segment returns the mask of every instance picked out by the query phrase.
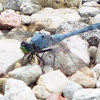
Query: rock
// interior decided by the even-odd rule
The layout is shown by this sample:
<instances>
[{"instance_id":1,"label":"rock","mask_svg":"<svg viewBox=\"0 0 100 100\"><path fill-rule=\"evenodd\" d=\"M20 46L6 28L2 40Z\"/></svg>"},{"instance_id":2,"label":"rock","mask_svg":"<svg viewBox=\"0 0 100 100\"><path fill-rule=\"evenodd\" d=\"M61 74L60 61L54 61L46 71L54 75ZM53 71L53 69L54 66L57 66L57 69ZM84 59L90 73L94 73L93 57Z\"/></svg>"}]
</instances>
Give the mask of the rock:
<instances>
[{"instance_id":1,"label":"rock","mask_svg":"<svg viewBox=\"0 0 100 100\"><path fill-rule=\"evenodd\" d=\"M82 89L82 86L79 84L75 82L71 81L67 81L67 82L63 90L63 93L64 97L68 98L68 100L72 100L74 93L80 89Z\"/></svg>"},{"instance_id":2,"label":"rock","mask_svg":"<svg viewBox=\"0 0 100 100\"><path fill-rule=\"evenodd\" d=\"M96 82L96 87L99 88L100 88L100 77Z\"/></svg>"},{"instance_id":3,"label":"rock","mask_svg":"<svg viewBox=\"0 0 100 100\"><path fill-rule=\"evenodd\" d=\"M0 3L3 3L7 1L8 0L0 0Z\"/></svg>"},{"instance_id":4,"label":"rock","mask_svg":"<svg viewBox=\"0 0 100 100\"><path fill-rule=\"evenodd\" d=\"M64 32L64 33L68 33L81 29L86 27L89 26L89 25L82 22L67 22L61 25L60 26L56 31L56 34L60 34ZM100 30L98 29L91 31L79 34L80 37L81 35L81 38L87 40L89 44L89 46L96 46L97 47L99 43L100 39Z\"/></svg>"},{"instance_id":5,"label":"rock","mask_svg":"<svg viewBox=\"0 0 100 100\"><path fill-rule=\"evenodd\" d=\"M20 28L14 28L6 34L5 35L6 38L13 39L11 38L16 39L20 41L23 41L28 40L26 39L33 36L34 32L25 31L24 29Z\"/></svg>"},{"instance_id":6,"label":"rock","mask_svg":"<svg viewBox=\"0 0 100 100\"><path fill-rule=\"evenodd\" d=\"M21 19L21 15L19 15L15 13L11 13L3 12L5 13L1 13L0 18L0 29L3 30L4 29L5 30L9 30L15 27L21 27L22 26Z\"/></svg>"},{"instance_id":7,"label":"rock","mask_svg":"<svg viewBox=\"0 0 100 100\"><path fill-rule=\"evenodd\" d=\"M69 1L69 0L50 0L48 1L48 0L35 0L36 3L42 5L43 7L53 7L53 8L60 8L61 7L61 8L65 8L65 7L77 7L78 8L80 6L81 3L81 0L72 0L72 1ZM33 0L34 1L34 0Z\"/></svg>"},{"instance_id":8,"label":"rock","mask_svg":"<svg viewBox=\"0 0 100 100\"><path fill-rule=\"evenodd\" d=\"M93 68L92 70L94 77L95 81L97 81L100 77L100 64L96 64Z\"/></svg>"},{"instance_id":9,"label":"rock","mask_svg":"<svg viewBox=\"0 0 100 100\"><path fill-rule=\"evenodd\" d=\"M42 9L43 8L39 5L34 3L32 3L33 11L33 13L36 13Z\"/></svg>"},{"instance_id":10,"label":"rock","mask_svg":"<svg viewBox=\"0 0 100 100\"><path fill-rule=\"evenodd\" d=\"M90 78L92 77L87 76L81 72L79 71L78 70L75 74L70 77L71 80L75 82L76 82L81 85L85 88L94 88L96 84L93 78Z\"/></svg>"},{"instance_id":11,"label":"rock","mask_svg":"<svg viewBox=\"0 0 100 100\"><path fill-rule=\"evenodd\" d=\"M7 80L7 78L0 78L0 92L3 92L3 86ZM0 98L0 100L1 100L1 99Z\"/></svg>"},{"instance_id":12,"label":"rock","mask_svg":"<svg viewBox=\"0 0 100 100\"><path fill-rule=\"evenodd\" d=\"M22 4L21 0L6 0L6 2L4 2L3 6L5 7L3 8L16 10L18 11L20 8L21 2Z\"/></svg>"},{"instance_id":13,"label":"rock","mask_svg":"<svg viewBox=\"0 0 100 100\"><path fill-rule=\"evenodd\" d=\"M16 63L14 69L21 68L21 64L20 63Z\"/></svg>"},{"instance_id":14,"label":"rock","mask_svg":"<svg viewBox=\"0 0 100 100\"><path fill-rule=\"evenodd\" d=\"M87 67L88 64L89 66L90 61L90 57L88 49L88 43L80 38L79 36L74 36L69 38L68 38L62 41L62 44L54 46L52 47L55 48L51 51L44 54L43 59L45 63L45 65L52 66L56 69L60 69L63 73L67 75L71 75L75 73L76 71L81 69L82 68ZM88 73L85 71L84 71L84 72ZM53 60L55 59L55 61ZM55 58L54 57L55 55Z\"/></svg>"},{"instance_id":15,"label":"rock","mask_svg":"<svg viewBox=\"0 0 100 100\"><path fill-rule=\"evenodd\" d=\"M36 13L31 16L31 25L29 25L29 30L32 31L39 31L43 29L47 31L53 32L54 33L57 28L63 23L67 21L77 21L81 19L80 15L78 14L76 10L67 8L63 9L58 9L46 8Z\"/></svg>"},{"instance_id":16,"label":"rock","mask_svg":"<svg viewBox=\"0 0 100 100\"><path fill-rule=\"evenodd\" d=\"M98 8L92 7L83 6L79 9L78 10L78 11L82 17L93 17L100 13L100 10Z\"/></svg>"},{"instance_id":17,"label":"rock","mask_svg":"<svg viewBox=\"0 0 100 100\"><path fill-rule=\"evenodd\" d=\"M76 92L74 95L72 100L99 100L100 98L100 89L93 89L89 88L91 89L81 89L77 91Z\"/></svg>"},{"instance_id":18,"label":"rock","mask_svg":"<svg viewBox=\"0 0 100 100\"><path fill-rule=\"evenodd\" d=\"M95 63L100 63L100 44L99 42L98 49L97 50L95 59Z\"/></svg>"},{"instance_id":19,"label":"rock","mask_svg":"<svg viewBox=\"0 0 100 100\"><path fill-rule=\"evenodd\" d=\"M82 0L83 3L93 1L97 1L95 2L99 3L99 0Z\"/></svg>"},{"instance_id":20,"label":"rock","mask_svg":"<svg viewBox=\"0 0 100 100\"><path fill-rule=\"evenodd\" d=\"M3 10L3 6L1 2L0 4L0 12L4 11Z\"/></svg>"},{"instance_id":21,"label":"rock","mask_svg":"<svg viewBox=\"0 0 100 100\"><path fill-rule=\"evenodd\" d=\"M91 46L89 47L90 57L95 58L97 50L97 47L93 46Z\"/></svg>"},{"instance_id":22,"label":"rock","mask_svg":"<svg viewBox=\"0 0 100 100\"><path fill-rule=\"evenodd\" d=\"M4 96L1 94L0 95L0 100L5 100Z\"/></svg>"},{"instance_id":23,"label":"rock","mask_svg":"<svg viewBox=\"0 0 100 100\"><path fill-rule=\"evenodd\" d=\"M43 68L44 73L49 73L47 72L53 71L53 68L50 66L44 66L44 70Z\"/></svg>"},{"instance_id":24,"label":"rock","mask_svg":"<svg viewBox=\"0 0 100 100\"><path fill-rule=\"evenodd\" d=\"M27 26L23 25L22 24L22 28L26 33L28 30Z\"/></svg>"},{"instance_id":25,"label":"rock","mask_svg":"<svg viewBox=\"0 0 100 100\"><path fill-rule=\"evenodd\" d=\"M51 93L47 98L46 100L68 100L68 99L63 97L58 93Z\"/></svg>"},{"instance_id":26,"label":"rock","mask_svg":"<svg viewBox=\"0 0 100 100\"><path fill-rule=\"evenodd\" d=\"M83 73L88 76L93 78L94 76L93 77L93 72L91 71L89 67L84 67L79 70L79 71Z\"/></svg>"},{"instance_id":27,"label":"rock","mask_svg":"<svg viewBox=\"0 0 100 100\"><path fill-rule=\"evenodd\" d=\"M83 6L89 6L94 7L98 7L99 5L96 1L90 0L92 1L88 1L83 4Z\"/></svg>"},{"instance_id":28,"label":"rock","mask_svg":"<svg viewBox=\"0 0 100 100\"><path fill-rule=\"evenodd\" d=\"M100 19L98 18L100 18L100 14L98 14L94 17L90 18L90 23L93 24L100 23Z\"/></svg>"},{"instance_id":29,"label":"rock","mask_svg":"<svg viewBox=\"0 0 100 100\"><path fill-rule=\"evenodd\" d=\"M36 82L36 81L38 78L42 73L42 71L39 65L33 65L35 64L31 65L24 66L20 68L14 70L8 73L10 77L16 78L17 79L22 80L28 85L34 82Z\"/></svg>"},{"instance_id":30,"label":"rock","mask_svg":"<svg viewBox=\"0 0 100 100\"><path fill-rule=\"evenodd\" d=\"M22 24L27 25L25 24L30 24L31 22L30 16L25 16L25 14L22 18Z\"/></svg>"},{"instance_id":31,"label":"rock","mask_svg":"<svg viewBox=\"0 0 100 100\"><path fill-rule=\"evenodd\" d=\"M37 82L38 85L42 85L43 86L50 92L55 92L62 93L64 87L65 87L67 79L68 80L64 74L59 70L55 70L57 71L52 71L47 73L40 76Z\"/></svg>"},{"instance_id":32,"label":"rock","mask_svg":"<svg viewBox=\"0 0 100 100\"><path fill-rule=\"evenodd\" d=\"M24 14L31 15L33 12L33 7L29 4L31 3L23 2L20 7L21 12Z\"/></svg>"},{"instance_id":33,"label":"rock","mask_svg":"<svg viewBox=\"0 0 100 100\"><path fill-rule=\"evenodd\" d=\"M33 91L35 95L38 99L46 99L49 95L50 94L46 89L44 86L40 85L37 85L33 87Z\"/></svg>"},{"instance_id":34,"label":"rock","mask_svg":"<svg viewBox=\"0 0 100 100\"><path fill-rule=\"evenodd\" d=\"M5 90L4 97L5 95L5 100L21 100L19 99L26 100L37 100L31 89L26 85L23 81L10 78L6 81L6 82L4 86L4 92Z\"/></svg>"},{"instance_id":35,"label":"rock","mask_svg":"<svg viewBox=\"0 0 100 100\"><path fill-rule=\"evenodd\" d=\"M6 73L10 71L14 68L14 65L13 64L23 57L23 54L20 49L20 42L16 40L12 39L3 39L5 40L0 40L0 49L1 47L0 52L1 52L0 57L0 70L1 72Z\"/></svg>"}]
</instances>

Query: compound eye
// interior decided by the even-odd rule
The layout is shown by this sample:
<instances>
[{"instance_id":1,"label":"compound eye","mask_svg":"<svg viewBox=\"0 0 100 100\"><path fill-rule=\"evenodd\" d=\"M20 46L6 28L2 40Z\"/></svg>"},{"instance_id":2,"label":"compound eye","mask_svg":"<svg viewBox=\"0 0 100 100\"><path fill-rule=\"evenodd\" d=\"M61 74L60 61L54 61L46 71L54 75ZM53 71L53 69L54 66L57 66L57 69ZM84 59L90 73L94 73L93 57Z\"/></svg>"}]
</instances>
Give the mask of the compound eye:
<instances>
[{"instance_id":1,"label":"compound eye","mask_svg":"<svg viewBox=\"0 0 100 100\"><path fill-rule=\"evenodd\" d=\"M26 45L22 43L21 45L24 46Z\"/></svg>"}]
</instances>

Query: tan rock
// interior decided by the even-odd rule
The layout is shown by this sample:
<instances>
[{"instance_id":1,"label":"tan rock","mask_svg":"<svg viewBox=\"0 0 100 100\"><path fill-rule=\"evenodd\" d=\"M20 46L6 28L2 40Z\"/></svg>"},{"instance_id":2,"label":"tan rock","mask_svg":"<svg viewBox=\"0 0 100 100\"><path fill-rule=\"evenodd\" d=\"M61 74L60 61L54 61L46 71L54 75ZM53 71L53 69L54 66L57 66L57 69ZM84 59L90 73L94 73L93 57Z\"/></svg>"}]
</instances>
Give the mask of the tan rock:
<instances>
[{"instance_id":1,"label":"tan rock","mask_svg":"<svg viewBox=\"0 0 100 100\"><path fill-rule=\"evenodd\" d=\"M21 66L21 64L20 63L16 63L15 66L14 70L15 69L22 67Z\"/></svg>"},{"instance_id":2,"label":"tan rock","mask_svg":"<svg viewBox=\"0 0 100 100\"><path fill-rule=\"evenodd\" d=\"M55 32L58 27L63 23L67 21L77 21L81 19L80 15L79 15L75 9L68 9L70 8L60 9L46 8L42 10L37 13L33 14L31 17L31 24L29 26L29 30L32 31L39 31L43 29L47 31L54 32Z\"/></svg>"},{"instance_id":3,"label":"tan rock","mask_svg":"<svg viewBox=\"0 0 100 100\"><path fill-rule=\"evenodd\" d=\"M58 8L63 7L61 8L68 7L79 7L82 1L83 0L48 0L50 1L46 0L36 0L36 4L37 3L43 6L43 7L47 7L50 6L48 7Z\"/></svg>"},{"instance_id":4,"label":"tan rock","mask_svg":"<svg viewBox=\"0 0 100 100\"><path fill-rule=\"evenodd\" d=\"M84 67L80 69L81 72L90 77L94 77L94 76L91 70L87 67Z\"/></svg>"},{"instance_id":5,"label":"tan rock","mask_svg":"<svg viewBox=\"0 0 100 100\"><path fill-rule=\"evenodd\" d=\"M85 88L94 88L96 84L93 78L90 77L86 75L79 71L78 70L75 74L70 77L71 80L76 82L83 86Z\"/></svg>"}]
</instances>

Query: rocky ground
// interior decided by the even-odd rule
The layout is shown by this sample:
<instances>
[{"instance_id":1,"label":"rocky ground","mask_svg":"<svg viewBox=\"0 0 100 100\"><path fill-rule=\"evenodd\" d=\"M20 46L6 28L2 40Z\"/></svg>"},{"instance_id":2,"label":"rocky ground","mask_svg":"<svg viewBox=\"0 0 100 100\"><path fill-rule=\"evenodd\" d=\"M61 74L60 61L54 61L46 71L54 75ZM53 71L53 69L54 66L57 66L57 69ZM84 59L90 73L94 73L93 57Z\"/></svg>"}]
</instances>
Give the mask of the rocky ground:
<instances>
[{"instance_id":1,"label":"rocky ground","mask_svg":"<svg viewBox=\"0 0 100 100\"><path fill-rule=\"evenodd\" d=\"M37 31L44 32L51 35L56 33L60 34L64 32L68 33L85 27L96 23L100 23L100 0L61 0L0 0L0 100L100 100L100 43L99 45L100 37L100 31L99 29L88 32L75 36L70 37L62 41L63 44L65 44L65 48L70 50L63 54L62 48L54 46L53 48L56 49L56 54L55 63L53 67L52 66L54 62L54 57L53 52L48 52L44 54L43 59L45 62L45 66L43 67L41 61L38 65L38 60L35 56L31 63L29 63L23 66L21 60L24 55L20 49L20 45L21 41L25 40L25 41L29 42L31 38L35 33Z\"/></svg>"}]
</instances>

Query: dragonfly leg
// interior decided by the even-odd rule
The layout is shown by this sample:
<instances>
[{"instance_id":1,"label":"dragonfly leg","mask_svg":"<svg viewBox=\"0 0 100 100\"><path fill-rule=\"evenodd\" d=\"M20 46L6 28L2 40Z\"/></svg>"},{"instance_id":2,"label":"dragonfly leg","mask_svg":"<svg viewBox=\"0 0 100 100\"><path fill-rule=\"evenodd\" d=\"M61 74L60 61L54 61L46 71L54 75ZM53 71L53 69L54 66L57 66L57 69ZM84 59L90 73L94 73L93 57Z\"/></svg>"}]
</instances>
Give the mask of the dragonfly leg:
<instances>
[{"instance_id":1,"label":"dragonfly leg","mask_svg":"<svg viewBox=\"0 0 100 100\"><path fill-rule=\"evenodd\" d=\"M54 54L54 58L52 67L54 67L55 61L55 52Z\"/></svg>"},{"instance_id":2,"label":"dragonfly leg","mask_svg":"<svg viewBox=\"0 0 100 100\"><path fill-rule=\"evenodd\" d=\"M34 52L33 54L33 52L28 56L27 61L28 59L27 63L28 63L32 60Z\"/></svg>"},{"instance_id":3,"label":"dragonfly leg","mask_svg":"<svg viewBox=\"0 0 100 100\"><path fill-rule=\"evenodd\" d=\"M44 61L38 54L34 54L41 60L42 60L43 64L44 67Z\"/></svg>"},{"instance_id":4,"label":"dragonfly leg","mask_svg":"<svg viewBox=\"0 0 100 100\"><path fill-rule=\"evenodd\" d=\"M24 59L27 54L25 54L22 59L22 66L24 66L24 62L23 64Z\"/></svg>"}]
</instances>

